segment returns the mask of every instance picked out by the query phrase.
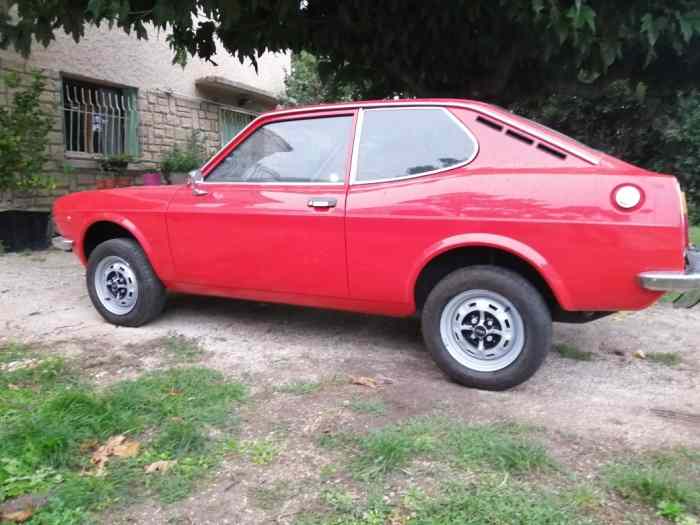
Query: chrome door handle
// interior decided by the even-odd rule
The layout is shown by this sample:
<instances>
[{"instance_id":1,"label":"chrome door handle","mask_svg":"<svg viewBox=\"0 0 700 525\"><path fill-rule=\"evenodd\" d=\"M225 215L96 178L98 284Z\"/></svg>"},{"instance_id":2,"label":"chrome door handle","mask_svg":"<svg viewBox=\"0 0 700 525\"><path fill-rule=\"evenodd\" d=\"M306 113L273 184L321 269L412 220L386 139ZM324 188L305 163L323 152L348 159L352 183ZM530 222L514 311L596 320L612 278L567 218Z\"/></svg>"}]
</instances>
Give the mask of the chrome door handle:
<instances>
[{"instance_id":1,"label":"chrome door handle","mask_svg":"<svg viewBox=\"0 0 700 525\"><path fill-rule=\"evenodd\" d=\"M333 198L312 198L307 203L308 207L319 208L331 208L337 206L337 199Z\"/></svg>"},{"instance_id":2,"label":"chrome door handle","mask_svg":"<svg viewBox=\"0 0 700 525\"><path fill-rule=\"evenodd\" d=\"M203 196L208 194L208 191L202 189L197 187L193 186L192 191L192 195L197 196Z\"/></svg>"}]
</instances>

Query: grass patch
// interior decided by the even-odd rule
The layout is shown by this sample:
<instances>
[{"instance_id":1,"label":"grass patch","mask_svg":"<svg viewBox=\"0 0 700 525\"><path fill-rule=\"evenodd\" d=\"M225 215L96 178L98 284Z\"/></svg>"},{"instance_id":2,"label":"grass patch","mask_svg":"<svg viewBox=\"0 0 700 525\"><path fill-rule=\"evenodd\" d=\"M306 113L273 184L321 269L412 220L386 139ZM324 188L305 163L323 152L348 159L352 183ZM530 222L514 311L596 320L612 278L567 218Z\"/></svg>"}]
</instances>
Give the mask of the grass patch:
<instances>
[{"instance_id":1,"label":"grass patch","mask_svg":"<svg viewBox=\"0 0 700 525\"><path fill-rule=\"evenodd\" d=\"M285 393L295 395L305 395L314 393L320 390L322 386L322 382L315 382L295 381L276 387L275 390L280 393Z\"/></svg>"},{"instance_id":2,"label":"grass patch","mask_svg":"<svg viewBox=\"0 0 700 525\"><path fill-rule=\"evenodd\" d=\"M270 438L265 439L242 441L243 442L232 441L227 444L227 450L236 453L240 454L253 463L259 465L267 465L276 460L282 449L277 443Z\"/></svg>"},{"instance_id":3,"label":"grass patch","mask_svg":"<svg viewBox=\"0 0 700 525\"><path fill-rule=\"evenodd\" d=\"M576 347L572 345L568 344L558 344L554 346L554 350L563 358L576 360L581 361L591 361L593 358L593 352L580 350Z\"/></svg>"},{"instance_id":4,"label":"grass patch","mask_svg":"<svg viewBox=\"0 0 700 525\"><path fill-rule=\"evenodd\" d=\"M364 400L355 398L349 404L350 408L355 412L360 414L381 415L386 414L386 406L384 402L380 400Z\"/></svg>"},{"instance_id":5,"label":"grass patch","mask_svg":"<svg viewBox=\"0 0 700 525\"><path fill-rule=\"evenodd\" d=\"M513 473L519 473L553 466L543 446L531 441L523 428L512 425L468 425L435 418L413 420L407 423L387 427L359 438L357 444L358 456L351 467L360 478L373 479L405 466L418 456L428 457L463 467L480 467Z\"/></svg>"},{"instance_id":6,"label":"grass patch","mask_svg":"<svg viewBox=\"0 0 700 525\"><path fill-rule=\"evenodd\" d=\"M207 427L227 428L235 423L231 413L233 405L244 397L245 389L240 383L226 381L218 372L200 368L175 369L151 373L135 380L119 382L101 393L81 383L64 361L57 359L43 359L34 366L0 374L0 502L26 493L48 493L50 503L37 514L38 522L63 523L58 518L63 512L67 517L76 509L99 511L113 504L152 494L167 502L182 498L190 492L196 480L218 463L223 456L223 447L210 436ZM137 457L109 459L104 476L83 475L95 469L90 462L92 451L110 437L125 433L142 444ZM167 473L145 475L143 467L158 460L177 461Z\"/></svg>"},{"instance_id":7,"label":"grass patch","mask_svg":"<svg viewBox=\"0 0 700 525\"><path fill-rule=\"evenodd\" d=\"M681 357L679 353L675 352L650 352L646 354L646 358L650 361L668 366L678 366L681 362Z\"/></svg>"},{"instance_id":8,"label":"grass patch","mask_svg":"<svg viewBox=\"0 0 700 525\"><path fill-rule=\"evenodd\" d=\"M599 488L592 485L578 485L564 495L577 509L588 512L592 512L604 505L605 501L603 493Z\"/></svg>"},{"instance_id":9,"label":"grass patch","mask_svg":"<svg viewBox=\"0 0 700 525\"><path fill-rule=\"evenodd\" d=\"M418 501L413 511L416 515L411 521L412 525L460 525L511 524L545 525L554 524L583 524L592 522L577 515L574 510L552 495L523 486L502 486L488 483L476 485L450 485L441 496Z\"/></svg>"},{"instance_id":10,"label":"grass patch","mask_svg":"<svg viewBox=\"0 0 700 525\"><path fill-rule=\"evenodd\" d=\"M694 226L690 228L690 233L691 243L692 243L697 246L700 246L700 226Z\"/></svg>"},{"instance_id":11,"label":"grass patch","mask_svg":"<svg viewBox=\"0 0 700 525\"><path fill-rule=\"evenodd\" d=\"M189 337L175 333L170 333L161 339L161 343L167 355L177 361L183 362L194 361L201 357L204 352L200 342L197 338Z\"/></svg>"},{"instance_id":12,"label":"grass patch","mask_svg":"<svg viewBox=\"0 0 700 525\"><path fill-rule=\"evenodd\" d=\"M700 513L700 451L680 450L650 454L626 463L614 465L609 468L607 475L610 486L623 497L636 500L650 505L656 509L669 508L673 504L678 504L686 511L696 514Z\"/></svg>"},{"instance_id":13,"label":"grass patch","mask_svg":"<svg viewBox=\"0 0 700 525\"><path fill-rule=\"evenodd\" d=\"M23 343L11 341L0 345L0 364L9 363L23 359L29 358L32 356L31 347L28 345Z\"/></svg>"},{"instance_id":14,"label":"grass patch","mask_svg":"<svg viewBox=\"0 0 700 525\"><path fill-rule=\"evenodd\" d=\"M404 497L401 504L392 506L377 498L369 498L367 504L362 505L347 494L337 491L321 493L321 500L328 509L328 513L303 516L296 525L381 525L388 523L419 525L475 525L494 524L550 525L561 524L581 525L593 522L578 515L575 509L560 498L543 491L535 490L524 484L514 484L504 485L488 480L483 483L470 485L448 484L436 495L427 496L418 490Z\"/></svg>"}]
</instances>

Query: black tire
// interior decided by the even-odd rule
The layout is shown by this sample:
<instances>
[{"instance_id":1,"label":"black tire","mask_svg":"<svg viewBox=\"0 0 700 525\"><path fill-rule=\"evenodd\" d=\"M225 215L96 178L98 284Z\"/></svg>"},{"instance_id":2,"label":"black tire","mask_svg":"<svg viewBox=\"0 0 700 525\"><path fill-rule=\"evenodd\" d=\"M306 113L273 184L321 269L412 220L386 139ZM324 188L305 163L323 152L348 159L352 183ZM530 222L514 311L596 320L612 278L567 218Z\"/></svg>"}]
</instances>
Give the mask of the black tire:
<instances>
[{"instance_id":1,"label":"black tire","mask_svg":"<svg viewBox=\"0 0 700 525\"><path fill-rule=\"evenodd\" d=\"M465 386L488 390L506 390L527 380L537 371L544 361L551 346L552 324L550 311L542 296L532 284L517 273L495 266L474 266L454 271L441 280L431 291L424 305L422 313L422 328L424 340L436 363L451 379ZM454 297L469 290L486 290L500 295L505 298L516 308L522 319L525 339L521 352L512 363L497 371L480 371L469 368L455 359L449 352L441 336L441 319L443 311Z\"/></svg>"},{"instance_id":2,"label":"black tire","mask_svg":"<svg viewBox=\"0 0 700 525\"><path fill-rule=\"evenodd\" d=\"M123 326L138 327L152 320L162 312L166 301L166 289L155 273L144 252L136 241L126 238L114 238L106 241L98 245L92 252L88 260L86 276L87 286L90 298L94 306L104 319L113 324ZM95 273L100 261L109 256L118 256L128 263L136 278L138 285L138 294L135 305L127 314L119 315L111 312L102 304L95 287Z\"/></svg>"}]
</instances>

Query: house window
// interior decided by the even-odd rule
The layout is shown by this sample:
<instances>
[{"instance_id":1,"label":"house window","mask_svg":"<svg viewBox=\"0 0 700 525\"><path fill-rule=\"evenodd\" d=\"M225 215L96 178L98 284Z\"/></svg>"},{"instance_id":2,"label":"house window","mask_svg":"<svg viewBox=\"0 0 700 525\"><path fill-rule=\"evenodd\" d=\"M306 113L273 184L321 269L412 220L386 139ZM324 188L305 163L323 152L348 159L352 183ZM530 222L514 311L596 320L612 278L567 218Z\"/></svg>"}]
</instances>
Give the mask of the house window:
<instances>
[{"instance_id":1,"label":"house window","mask_svg":"<svg viewBox=\"0 0 700 525\"><path fill-rule=\"evenodd\" d=\"M72 79L63 78L64 139L66 151L100 154L107 156L126 154L134 156L138 154L138 115L136 99L136 89L107 86Z\"/></svg>"},{"instance_id":2,"label":"house window","mask_svg":"<svg viewBox=\"0 0 700 525\"><path fill-rule=\"evenodd\" d=\"M221 142L222 146L226 144L255 118L255 115L238 111L221 108L220 113L220 120Z\"/></svg>"}]
</instances>

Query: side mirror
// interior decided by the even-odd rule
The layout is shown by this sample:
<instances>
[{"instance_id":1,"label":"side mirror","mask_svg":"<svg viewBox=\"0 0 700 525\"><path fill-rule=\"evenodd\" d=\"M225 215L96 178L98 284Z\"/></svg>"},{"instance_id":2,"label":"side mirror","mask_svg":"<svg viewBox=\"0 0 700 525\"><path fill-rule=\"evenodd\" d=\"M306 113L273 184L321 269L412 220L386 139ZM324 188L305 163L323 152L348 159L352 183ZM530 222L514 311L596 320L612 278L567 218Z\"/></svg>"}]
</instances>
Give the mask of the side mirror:
<instances>
[{"instance_id":1,"label":"side mirror","mask_svg":"<svg viewBox=\"0 0 700 525\"><path fill-rule=\"evenodd\" d=\"M194 186L199 183L203 181L203 176L200 170L196 169L189 172L185 183L189 186Z\"/></svg>"},{"instance_id":2,"label":"side mirror","mask_svg":"<svg viewBox=\"0 0 700 525\"><path fill-rule=\"evenodd\" d=\"M204 180L203 176L200 170L198 169L189 172L187 178L187 184L192 190L192 194L195 196L200 196L207 195L208 192L198 187Z\"/></svg>"}]
</instances>

